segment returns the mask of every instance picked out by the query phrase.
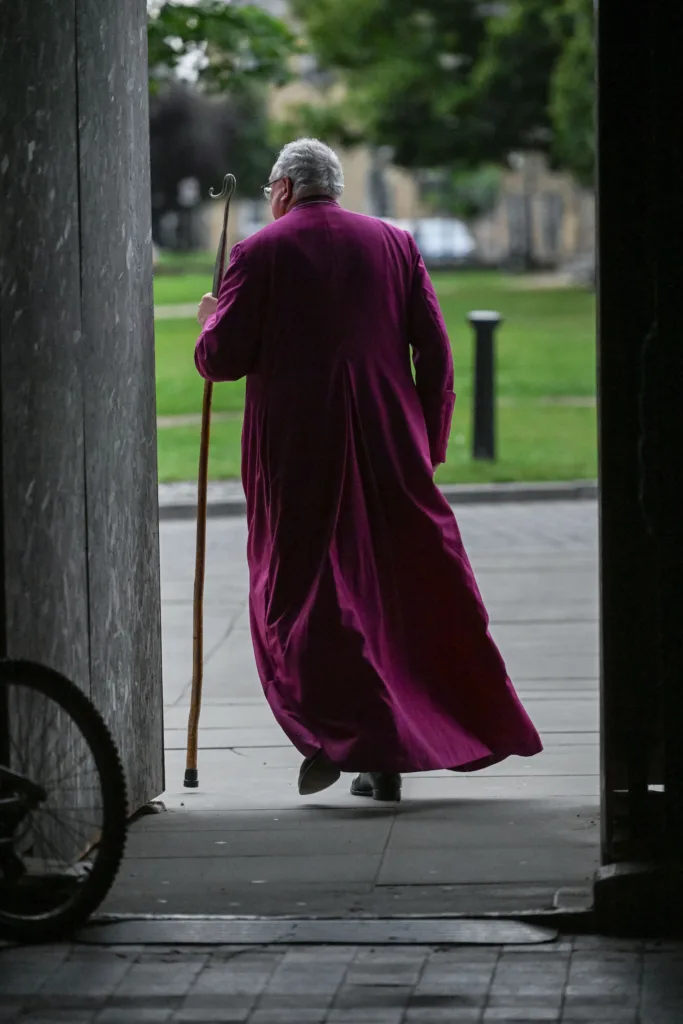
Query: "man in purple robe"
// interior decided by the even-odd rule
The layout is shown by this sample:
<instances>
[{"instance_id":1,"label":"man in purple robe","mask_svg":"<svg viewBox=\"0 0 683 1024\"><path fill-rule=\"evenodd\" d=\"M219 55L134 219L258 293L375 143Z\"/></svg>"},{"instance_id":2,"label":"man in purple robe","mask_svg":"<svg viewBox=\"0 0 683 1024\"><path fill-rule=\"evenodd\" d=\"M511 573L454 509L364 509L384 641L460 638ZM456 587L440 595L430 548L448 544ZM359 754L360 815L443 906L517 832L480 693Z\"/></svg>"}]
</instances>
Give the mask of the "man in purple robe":
<instances>
[{"instance_id":1,"label":"man in purple robe","mask_svg":"<svg viewBox=\"0 0 683 1024\"><path fill-rule=\"evenodd\" d=\"M488 618L451 509L434 481L434 469L445 461L454 402L452 351L434 290L412 236L381 221L342 210L343 172L335 153L317 140L301 139L283 148L265 189L275 221L235 247L217 299L205 295L198 310L202 330L194 355L199 374L213 382L247 379L243 442L243 479L247 502L251 629L257 666L265 694L278 723L303 757L298 791L306 796L329 787L345 772L357 773L351 792L384 800L400 798L402 773L444 769L474 771L513 755L532 756L542 749L540 739L516 694L488 628Z\"/></svg>"}]
</instances>

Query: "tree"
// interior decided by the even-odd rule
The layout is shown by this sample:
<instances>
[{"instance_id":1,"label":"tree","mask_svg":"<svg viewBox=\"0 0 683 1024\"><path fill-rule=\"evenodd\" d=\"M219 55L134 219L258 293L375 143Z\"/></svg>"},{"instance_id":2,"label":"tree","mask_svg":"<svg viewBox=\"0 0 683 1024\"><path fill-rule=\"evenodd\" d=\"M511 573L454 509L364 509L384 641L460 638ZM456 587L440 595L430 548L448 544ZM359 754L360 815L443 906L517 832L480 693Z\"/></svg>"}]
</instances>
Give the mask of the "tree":
<instances>
[{"instance_id":1,"label":"tree","mask_svg":"<svg viewBox=\"0 0 683 1024\"><path fill-rule=\"evenodd\" d=\"M585 147L592 131L592 19L587 16L593 0L510 0L498 4L470 0L293 0L294 11L304 23L310 44L322 67L336 71L345 87L344 98L329 105L326 111L300 109L302 124L316 119L336 135L393 147L397 163L410 169L501 163L515 150L542 149L573 170L577 161L584 179L591 173ZM575 149L576 139L582 139L580 153ZM580 27L580 43L574 38Z\"/></svg>"},{"instance_id":2,"label":"tree","mask_svg":"<svg viewBox=\"0 0 683 1024\"><path fill-rule=\"evenodd\" d=\"M550 112L555 134L553 152L559 164L570 168L581 183L589 186L594 182L596 139L594 120L595 90L595 45L594 0L567 0L565 7L567 18L566 41L559 59L555 66L550 86Z\"/></svg>"},{"instance_id":3,"label":"tree","mask_svg":"<svg viewBox=\"0 0 683 1024\"><path fill-rule=\"evenodd\" d=\"M151 7L148 22L148 47L151 89L155 90L170 79L190 73L201 90L208 93L232 94L249 89L256 83L283 84L289 78L289 59L295 48L295 38L286 24L255 6L235 6L222 0L203 0L194 4L166 2Z\"/></svg>"},{"instance_id":4,"label":"tree","mask_svg":"<svg viewBox=\"0 0 683 1024\"><path fill-rule=\"evenodd\" d=\"M345 98L332 105L329 127L372 144L393 146L395 162L406 167L436 167L454 160L454 134L458 126L458 108L467 89L473 65L486 37L486 17L475 0L424 0L418 5L412 0L293 0L292 8L304 25L312 48L321 66L338 72L346 88Z\"/></svg>"},{"instance_id":5,"label":"tree","mask_svg":"<svg viewBox=\"0 0 683 1024\"><path fill-rule=\"evenodd\" d=\"M236 174L242 195L256 195L274 155L267 106L268 86L283 84L289 77L289 60L295 49L295 39L288 26L255 6L236 6L216 0L203 0L194 4L164 2L151 7L148 22L148 43L151 93L150 122L154 234L158 241L160 224L164 215L172 211L190 225L191 217L178 194L181 182L193 178L204 196L211 185L218 185L227 169Z\"/></svg>"},{"instance_id":6,"label":"tree","mask_svg":"<svg viewBox=\"0 0 683 1024\"><path fill-rule=\"evenodd\" d=\"M472 90L466 106L489 128L482 131L485 152L502 145L508 149L545 149L553 163L572 171L581 182L591 184L594 171L595 143L594 117L595 73L594 0L515 0L501 17L490 19L487 43L473 75Z\"/></svg>"},{"instance_id":7,"label":"tree","mask_svg":"<svg viewBox=\"0 0 683 1024\"><path fill-rule=\"evenodd\" d=\"M468 91L462 102L463 119L468 127L475 159L503 160L514 150L549 149L553 135L549 106L549 83L562 48L561 20L558 16L566 0L515 0L505 5L504 11L488 17L486 39L473 69Z\"/></svg>"}]
</instances>

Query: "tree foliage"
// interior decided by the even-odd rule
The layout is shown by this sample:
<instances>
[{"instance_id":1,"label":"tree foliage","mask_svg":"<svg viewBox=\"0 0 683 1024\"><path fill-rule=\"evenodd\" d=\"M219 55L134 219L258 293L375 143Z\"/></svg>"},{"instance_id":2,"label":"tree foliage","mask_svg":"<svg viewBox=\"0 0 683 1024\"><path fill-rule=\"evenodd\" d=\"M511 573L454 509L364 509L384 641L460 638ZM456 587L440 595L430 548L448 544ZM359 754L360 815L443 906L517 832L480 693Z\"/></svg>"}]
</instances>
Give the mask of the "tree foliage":
<instances>
[{"instance_id":1,"label":"tree foliage","mask_svg":"<svg viewBox=\"0 0 683 1024\"><path fill-rule=\"evenodd\" d=\"M473 64L485 39L486 19L478 5L470 0L382 0L293 0L292 7L305 26L310 44L322 67L338 71L346 87L346 97L336 104L337 122L346 125L349 132L378 145L392 145L397 163L407 167L436 167L453 159L459 107L467 89Z\"/></svg>"},{"instance_id":2,"label":"tree foliage","mask_svg":"<svg viewBox=\"0 0 683 1024\"><path fill-rule=\"evenodd\" d=\"M250 88L254 82L283 84L289 78L289 59L295 48L295 37L285 23L255 6L235 6L222 0L203 0L195 4L165 2L150 11L148 22L148 43L150 82L153 88L189 70L202 91L227 94Z\"/></svg>"},{"instance_id":3,"label":"tree foliage","mask_svg":"<svg viewBox=\"0 0 683 1024\"><path fill-rule=\"evenodd\" d=\"M148 45L151 98L150 109L151 165L155 218L178 207L178 184L186 178L196 178L204 197L211 185L218 185L228 169L237 176L241 195L256 195L274 155L267 106L268 86L286 83L290 75L289 62L296 49L296 40L289 27L256 6L237 6L217 0L202 0L195 4L164 2L151 5L148 20Z\"/></svg>"},{"instance_id":4,"label":"tree foliage","mask_svg":"<svg viewBox=\"0 0 683 1024\"><path fill-rule=\"evenodd\" d=\"M515 150L542 149L587 181L592 173L592 139L593 47L592 0L510 0L500 3L485 3L480 0L293 0L292 6L305 27L310 45L323 68L336 71L344 86L344 98L329 105L326 125L340 137L342 133L374 144L393 146L397 164L414 168L501 163ZM303 128L312 111L303 108L298 111ZM325 123L318 109L317 120Z\"/></svg>"},{"instance_id":5,"label":"tree foliage","mask_svg":"<svg viewBox=\"0 0 683 1024\"><path fill-rule=\"evenodd\" d=\"M553 147L554 154L559 163L570 168L581 183L592 185L595 170L596 140L594 124L595 88L595 47L594 0L566 0L566 39L559 59L554 68L550 86L550 114L555 133Z\"/></svg>"}]
</instances>

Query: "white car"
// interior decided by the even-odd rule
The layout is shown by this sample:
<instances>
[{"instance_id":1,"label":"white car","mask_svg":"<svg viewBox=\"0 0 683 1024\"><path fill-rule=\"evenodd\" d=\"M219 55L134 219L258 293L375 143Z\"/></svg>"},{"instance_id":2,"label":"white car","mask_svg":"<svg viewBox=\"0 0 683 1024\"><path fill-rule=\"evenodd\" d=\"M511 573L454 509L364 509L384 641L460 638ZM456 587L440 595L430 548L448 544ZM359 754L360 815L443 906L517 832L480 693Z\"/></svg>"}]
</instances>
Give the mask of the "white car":
<instances>
[{"instance_id":1,"label":"white car","mask_svg":"<svg viewBox=\"0 0 683 1024\"><path fill-rule=\"evenodd\" d=\"M461 221L454 218L422 218L411 220L384 218L386 222L409 232L413 237L425 262L435 263L444 262L464 261L472 257L476 249L475 240L465 224Z\"/></svg>"}]
</instances>

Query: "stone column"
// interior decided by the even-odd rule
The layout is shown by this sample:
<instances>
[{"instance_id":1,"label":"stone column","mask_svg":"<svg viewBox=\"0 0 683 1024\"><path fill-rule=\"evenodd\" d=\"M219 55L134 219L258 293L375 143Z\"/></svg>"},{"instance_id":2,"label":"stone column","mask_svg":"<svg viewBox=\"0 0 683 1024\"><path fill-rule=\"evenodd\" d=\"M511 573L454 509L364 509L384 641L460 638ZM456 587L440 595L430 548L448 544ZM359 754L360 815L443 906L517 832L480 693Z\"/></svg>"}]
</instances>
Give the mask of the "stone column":
<instances>
[{"instance_id":1,"label":"stone column","mask_svg":"<svg viewBox=\"0 0 683 1024\"><path fill-rule=\"evenodd\" d=\"M2 442L0 475L2 648L11 657L41 661L64 672L87 691L108 719L127 765L133 809L163 789L163 754L154 361L145 0L31 0L16 4L0 0L0 415Z\"/></svg>"}]
</instances>

